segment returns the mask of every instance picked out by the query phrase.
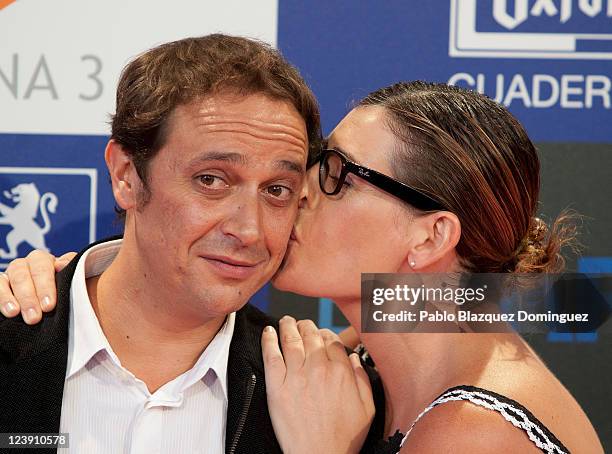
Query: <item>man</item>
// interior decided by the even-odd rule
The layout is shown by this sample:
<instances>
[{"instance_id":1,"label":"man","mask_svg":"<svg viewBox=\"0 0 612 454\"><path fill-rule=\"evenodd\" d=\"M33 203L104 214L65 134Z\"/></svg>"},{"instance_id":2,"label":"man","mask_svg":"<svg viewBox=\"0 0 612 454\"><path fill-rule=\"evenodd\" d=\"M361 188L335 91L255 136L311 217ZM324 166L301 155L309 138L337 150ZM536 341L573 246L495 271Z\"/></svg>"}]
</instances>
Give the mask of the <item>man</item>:
<instances>
[{"instance_id":1,"label":"man","mask_svg":"<svg viewBox=\"0 0 612 454\"><path fill-rule=\"evenodd\" d=\"M295 217L308 157L315 154L320 136L317 102L297 71L269 46L251 40L217 34L167 43L140 55L125 68L118 86L116 111L112 121L112 135L104 153L116 202L125 219L123 239L99 242L82 251L57 277L58 298L57 309L32 328L19 321L0 318L0 432L70 432L70 445L74 452L280 452L268 414L260 344L261 330L275 322L245 302L271 277L281 262Z\"/></svg>"}]
</instances>

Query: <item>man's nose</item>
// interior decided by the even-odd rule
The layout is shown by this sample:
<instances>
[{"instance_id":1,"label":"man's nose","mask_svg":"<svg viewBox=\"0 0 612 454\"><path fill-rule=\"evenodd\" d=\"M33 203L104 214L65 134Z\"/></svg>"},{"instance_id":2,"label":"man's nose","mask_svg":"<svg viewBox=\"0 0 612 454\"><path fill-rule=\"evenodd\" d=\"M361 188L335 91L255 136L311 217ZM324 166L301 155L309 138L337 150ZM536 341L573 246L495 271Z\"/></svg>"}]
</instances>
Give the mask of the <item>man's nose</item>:
<instances>
[{"instance_id":1,"label":"man's nose","mask_svg":"<svg viewBox=\"0 0 612 454\"><path fill-rule=\"evenodd\" d=\"M222 232L226 235L232 236L239 241L242 246L250 246L257 243L262 238L262 226L261 211L259 203L258 195L251 195L240 198L234 206L231 213L222 225Z\"/></svg>"}]
</instances>

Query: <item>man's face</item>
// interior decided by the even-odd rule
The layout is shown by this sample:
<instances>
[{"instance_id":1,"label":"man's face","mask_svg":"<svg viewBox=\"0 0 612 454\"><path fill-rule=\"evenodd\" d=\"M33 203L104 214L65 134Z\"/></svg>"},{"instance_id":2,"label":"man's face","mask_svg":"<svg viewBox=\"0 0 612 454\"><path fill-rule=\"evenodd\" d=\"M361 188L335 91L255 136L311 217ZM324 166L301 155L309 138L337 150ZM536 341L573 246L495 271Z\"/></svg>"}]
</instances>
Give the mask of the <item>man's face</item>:
<instances>
[{"instance_id":1,"label":"man's face","mask_svg":"<svg viewBox=\"0 0 612 454\"><path fill-rule=\"evenodd\" d=\"M198 318L219 316L239 309L276 271L284 254L297 211L297 203L304 179L308 145L306 127L302 118L290 103L271 99L261 94L243 96L219 94L176 108L170 119L165 144L149 164L148 178L150 193L148 201L132 211L133 227L139 254L153 277L163 283L164 292L175 295L173 310L188 311Z\"/></svg>"}]
</instances>

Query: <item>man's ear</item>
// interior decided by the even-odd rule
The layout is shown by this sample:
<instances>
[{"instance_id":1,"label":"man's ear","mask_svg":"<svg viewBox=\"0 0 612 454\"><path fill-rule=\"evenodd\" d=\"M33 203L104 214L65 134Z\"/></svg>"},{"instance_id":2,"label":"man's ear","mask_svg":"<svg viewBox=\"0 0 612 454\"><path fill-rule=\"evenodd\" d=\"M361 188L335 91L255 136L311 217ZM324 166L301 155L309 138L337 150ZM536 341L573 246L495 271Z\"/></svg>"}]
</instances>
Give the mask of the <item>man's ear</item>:
<instances>
[{"instance_id":1,"label":"man's ear","mask_svg":"<svg viewBox=\"0 0 612 454\"><path fill-rule=\"evenodd\" d=\"M113 140L109 140L105 150L105 160L110 174L113 192L117 205L121 208L125 210L136 207L138 200L138 194L141 189L141 182L131 159L125 151L122 146Z\"/></svg>"},{"instance_id":2,"label":"man's ear","mask_svg":"<svg viewBox=\"0 0 612 454\"><path fill-rule=\"evenodd\" d=\"M411 237L412 239L407 258L407 262L413 270L422 271L439 263L444 269L448 266L447 262L455 260L455 255L454 251L460 239L461 233L461 225L459 220L455 214L447 211L441 211L416 217L412 227Z\"/></svg>"}]
</instances>

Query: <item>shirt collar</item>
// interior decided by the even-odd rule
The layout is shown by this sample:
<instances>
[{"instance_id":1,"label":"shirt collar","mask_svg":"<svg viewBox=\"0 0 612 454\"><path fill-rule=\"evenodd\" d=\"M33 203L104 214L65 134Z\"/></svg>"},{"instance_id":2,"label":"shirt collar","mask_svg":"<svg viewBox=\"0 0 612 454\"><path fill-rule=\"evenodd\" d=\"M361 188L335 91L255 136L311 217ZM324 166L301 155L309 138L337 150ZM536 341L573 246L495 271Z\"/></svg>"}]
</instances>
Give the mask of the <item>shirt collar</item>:
<instances>
[{"instance_id":1,"label":"shirt collar","mask_svg":"<svg viewBox=\"0 0 612 454\"><path fill-rule=\"evenodd\" d=\"M85 251L79 260L72 281L70 291L71 308L69 322L69 334L68 357L66 379L71 377L88 364L91 359L100 351L104 351L118 367L122 367L120 361L114 352L103 332L89 299L86 283L86 279L101 274L108 268L118 253L123 240L118 239L99 244ZM230 346L234 331L235 319L235 311L227 316L225 322L191 369L162 387L177 385L179 389L174 389L180 393L199 380L203 379L210 369L215 374L221 385L226 398L228 397L227 384L227 369Z\"/></svg>"},{"instance_id":2,"label":"shirt collar","mask_svg":"<svg viewBox=\"0 0 612 454\"><path fill-rule=\"evenodd\" d=\"M228 398L227 383L227 367L228 363L230 346L233 335L235 322L235 313L233 312L227 316L225 322L191 369L182 375L182 380L179 386L180 390L184 390L199 380L203 379L210 369L215 374L221 385L226 399Z\"/></svg>"},{"instance_id":3,"label":"shirt collar","mask_svg":"<svg viewBox=\"0 0 612 454\"><path fill-rule=\"evenodd\" d=\"M119 251L122 240L114 240L99 244L85 251L79 260L70 286L70 303L68 361L66 378L68 379L84 367L97 352L104 350L119 365L120 363L104 334L89 299L86 283L87 278L101 274L112 262Z\"/></svg>"}]
</instances>

